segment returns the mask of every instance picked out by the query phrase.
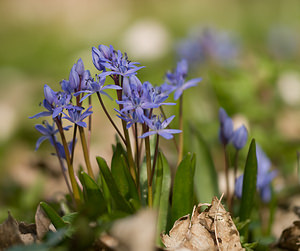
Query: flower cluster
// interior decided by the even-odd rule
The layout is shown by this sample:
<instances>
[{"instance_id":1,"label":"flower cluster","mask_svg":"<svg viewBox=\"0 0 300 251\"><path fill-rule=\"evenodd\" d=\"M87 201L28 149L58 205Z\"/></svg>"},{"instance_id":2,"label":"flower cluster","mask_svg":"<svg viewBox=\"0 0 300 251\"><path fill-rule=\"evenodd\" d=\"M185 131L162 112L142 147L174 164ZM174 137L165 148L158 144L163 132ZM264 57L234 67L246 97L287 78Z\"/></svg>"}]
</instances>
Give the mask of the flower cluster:
<instances>
[{"instance_id":1,"label":"flower cluster","mask_svg":"<svg viewBox=\"0 0 300 251\"><path fill-rule=\"evenodd\" d=\"M189 62L196 63L203 63L208 61L212 61L220 65L225 66L230 66L234 65L235 59L237 58L239 50L237 41L234 37L230 32L223 31L219 31L215 29L211 28L206 28L197 32L193 31L192 35L186 38L181 40L178 44L177 49L177 53L180 58L186 58ZM196 37L194 34L197 34Z\"/></svg>"},{"instance_id":2,"label":"flower cluster","mask_svg":"<svg viewBox=\"0 0 300 251\"><path fill-rule=\"evenodd\" d=\"M258 144L256 144L257 167L257 182L256 186L258 191L259 191L261 199L265 202L269 202L271 198L271 189L270 185L271 181L275 178L277 174L277 170L271 171L270 170L271 166L271 162ZM235 193L238 198L241 198L242 196L243 179L243 175L242 175L237 178L235 186Z\"/></svg>"},{"instance_id":3,"label":"flower cluster","mask_svg":"<svg viewBox=\"0 0 300 251\"><path fill-rule=\"evenodd\" d=\"M91 134L91 119L88 126L85 120L92 115L92 95L96 94L102 108L126 148L128 159L128 166L133 179L137 183L137 174L141 159L138 152L144 139L147 164L147 174L152 175L147 178L152 181L156 161L158 154L158 148L159 136L168 139L174 138L173 134L181 133L183 130L171 129L169 125L175 116L166 117L157 115L156 109L164 105L176 105L166 101L170 93L174 91L174 99L177 100L182 94L184 90L195 85L202 79L198 78L186 81L188 66L186 61L179 62L175 71L166 73L166 83L155 87L148 81L142 83L137 76L138 70L144 68L139 63L129 61L127 54L115 49L111 46L99 45L98 48L92 47L92 58L95 68L100 72L92 77L89 70L85 70L82 60L78 60L71 69L68 80L62 80L60 84L61 90L56 92L47 85L44 86L44 94L43 107L47 109L29 118L38 118L50 115L54 122L52 127L46 121L45 126L37 125L36 129L44 135L37 141L36 150L44 140L48 139L55 148L63 171L65 171L63 160L66 160L75 201L79 204L80 197L78 189L79 182L75 176L73 166L77 127L79 131L82 148L87 170L91 178L96 178L93 174L89 157L89 148L84 129L88 127L89 135ZM123 133L117 126L106 108L101 96L105 95L112 99L107 92L108 88L116 91L118 109L114 109L122 121ZM68 143L63 131L68 129L72 126L62 127L65 121L74 125L73 138ZM148 137L157 134L156 147L153 159L153 166L151 162L150 143ZM133 125L136 155L133 154L130 141L129 129ZM61 142L57 141L55 135L59 131L61 138ZM87 110L82 105L88 100ZM107 80L112 80L113 84L107 84ZM68 186L68 181L65 177Z\"/></svg>"},{"instance_id":4,"label":"flower cluster","mask_svg":"<svg viewBox=\"0 0 300 251\"><path fill-rule=\"evenodd\" d=\"M98 49L94 47L92 49L92 55L94 66L100 71L104 71L100 75L101 77L105 77L111 75L120 75L124 77L127 77L137 73L136 72L140 69L144 67L143 66L141 67L135 66L140 63L129 61L126 53L123 55L120 50L116 51L117 50L114 50L113 46L108 47L104 45L100 45L99 44Z\"/></svg>"},{"instance_id":5,"label":"flower cluster","mask_svg":"<svg viewBox=\"0 0 300 251\"><path fill-rule=\"evenodd\" d=\"M65 119L80 127L87 127L87 124L83 120L92 114L91 105L86 111L79 100L79 99L74 100L73 96L79 96L75 94L92 88L89 84L91 77L89 71L84 69L84 64L80 58L73 66L71 69L68 80L63 80L60 82L61 90L56 92L49 86L45 84L44 87L44 94L43 107L47 110L38 113L30 118L38 118L47 116L51 116L53 120L53 125L51 126L47 121L43 122L45 126L40 125L36 125L37 130L44 135L38 139L36 146L37 150L42 141L48 139L52 145L56 148L61 158L66 159L66 154L62 144L56 139L55 135L58 131L62 134L64 130L67 130L72 126L62 127L62 119ZM73 143L69 143L72 147ZM75 140L74 138L71 142Z\"/></svg>"},{"instance_id":6,"label":"flower cluster","mask_svg":"<svg viewBox=\"0 0 300 251\"><path fill-rule=\"evenodd\" d=\"M233 127L233 123L231 118L227 115L226 111L222 108L220 108L219 111L219 122L220 120L219 138L221 143L226 146L228 143L232 142L232 143L235 148L235 149L239 150L243 148L247 142L248 137L248 133L246 127L243 125L234 131Z\"/></svg>"},{"instance_id":7,"label":"flower cluster","mask_svg":"<svg viewBox=\"0 0 300 251\"><path fill-rule=\"evenodd\" d=\"M122 100L116 102L122 107L120 111L117 110L120 115L126 122L128 128L134 123L144 123L151 115L153 109L161 106L162 105L175 105L175 103L167 103L163 102L169 97L164 93L162 93L160 87L154 87L148 82L141 83L141 82L137 77L133 75L128 78L124 79L123 88L123 93Z\"/></svg>"}]
</instances>

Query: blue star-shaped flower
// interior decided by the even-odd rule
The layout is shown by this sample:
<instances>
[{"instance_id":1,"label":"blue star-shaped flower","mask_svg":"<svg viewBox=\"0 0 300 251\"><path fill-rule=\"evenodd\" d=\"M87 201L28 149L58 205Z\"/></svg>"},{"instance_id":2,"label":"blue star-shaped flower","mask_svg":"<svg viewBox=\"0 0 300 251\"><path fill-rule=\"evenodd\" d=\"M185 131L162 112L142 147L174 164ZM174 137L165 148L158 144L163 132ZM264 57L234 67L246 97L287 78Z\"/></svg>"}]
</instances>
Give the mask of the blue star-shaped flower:
<instances>
[{"instance_id":1,"label":"blue star-shaped flower","mask_svg":"<svg viewBox=\"0 0 300 251\"><path fill-rule=\"evenodd\" d=\"M147 137L151 135L157 134L165 138L166 139L172 139L173 137L172 133L173 134L181 133L183 131L176 129L165 129L170 123L173 119L174 119L175 115L172 116L165 120L166 121L161 122L161 120L158 116L154 115L153 117L152 115L152 119L144 118L146 123L152 131L147 132L145 133L141 136L138 138L143 138Z\"/></svg>"}]
</instances>

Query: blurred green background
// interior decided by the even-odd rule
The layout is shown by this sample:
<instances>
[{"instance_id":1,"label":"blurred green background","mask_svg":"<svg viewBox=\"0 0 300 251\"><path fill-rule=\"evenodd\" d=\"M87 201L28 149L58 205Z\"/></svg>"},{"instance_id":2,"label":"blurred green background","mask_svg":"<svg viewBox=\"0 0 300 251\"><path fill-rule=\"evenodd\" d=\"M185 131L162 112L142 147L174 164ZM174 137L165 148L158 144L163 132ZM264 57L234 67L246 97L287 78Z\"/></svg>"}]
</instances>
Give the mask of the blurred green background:
<instances>
[{"instance_id":1,"label":"blurred green background","mask_svg":"<svg viewBox=\"0 0 300 251\"><path fill-rule=\"evenodd\" d=\"M185 114L186 124L193 123L204 136L212 150L217 170L222 168L221 148L218 139L218 109L222 105L238 124L242 121L248 127L250 138L254 137L265 151L280 174L275 183L279 192L287 184L297 187L297 153L300 143L300 42L299 1L219 1L215 0L207 1L186 0L144 1L131 0L107 1L94 0L80 1L66 0L62 1L54 0L39 1L35 0L0 0L0 7L0 117L0 218L1 222L7 215L7 210L11 210L14 216L25 221L32 221L35 209L39 201L43 198L56 200L62 198L62 194L66 189L61 181L57 160L50 154L52 150L46 142L42 145L38 153L34 152L35 143L39 136L33 127L38 121L27 118L40 111L39 103L43 100L43 85L48 84L55 90L59 90L59 81L68 78L71 67L81 57L93 76L96 72L91 59L91 48L100 44L112 45L116 48L127 52L130 59L138 62L147 67L139 72L139 76L142 81L149 81L155 85L163 83L165 71L176 67L178 42L200 32L204 27L212 27L218 32L228 32L234 34L237 40L238 54L233 65L228 66L215 60L205 60L191 64L190 78L201 76L204 80L193 90L188 90L185 95ZM110 158L114 131L107 128L107 120L102 116L94 121L95 127L92 143L92 154ZM102 114L98 106L94 111ZM242 150L242 156L246 156L246 150ZM106 102L113 108L113 103Z\"/></svg>"}]
</instances>

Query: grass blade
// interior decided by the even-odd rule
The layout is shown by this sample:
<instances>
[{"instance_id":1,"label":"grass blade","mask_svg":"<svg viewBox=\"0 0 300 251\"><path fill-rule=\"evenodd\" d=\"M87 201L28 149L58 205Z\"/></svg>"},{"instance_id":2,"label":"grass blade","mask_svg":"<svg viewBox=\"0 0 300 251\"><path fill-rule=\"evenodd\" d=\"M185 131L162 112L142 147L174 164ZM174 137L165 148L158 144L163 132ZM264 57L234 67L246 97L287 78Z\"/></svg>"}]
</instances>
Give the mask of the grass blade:
<instances>
[{"instance_id":1,"label":"grass blade","mask_svg":"<svg viewBox=\"0 0 300 251\"><path fill-rule=\"evenodd\" d=\"M108 188L117 210L119 210L130 214L134 212L133 208L130 206L122 195L118 188L114 179L108 167L106 162L103 158L99 157L96 158L102 176Z\"/></svg>"},{"instance_id":2,"label":"grass blade","mask_svg":"<svg viewBox=\"0 0 300 251\"><path fill-rule=\"evenodd\" d=\"M44 202L40 202L40 205L45 212L47 216L51 221L53 225L54 225L56 229L60 229L65 227L68 226L68 222L67 224L57 213L51 206Z\"/></svg>"},{"instance_id":3,"label":"grass blade","mask_svg":"<svg viewBox=\"0 0 300 251\"><path fill-rule=\"evenodd\" d=\"M175 177L174 183L172 200L171 219L172 226L174 222L181 217L191 212L193 207L193 189L194 181L193 183L194 175L194 169L192 165L191 156L189 152L181 162L178 167Z\"/></svg>"},{"instance_id":4,"label":"grass blade","mask_svg":"<svg viewBox=\"0 0 300 251\"><path fill-rule=\"evenodd\" d=\"M241 221L245 221L250 218L251 210L253 206L254 198L256 192L257 172L257 167L256 146L255 141L256 140L252 139L249 149L249 150L245 166L243 182L242 194L240 210L239 214L240 220ZM247 228L246 228L242 231L245 233L247 232Z\"/></svg>"},{"instance_id":5,"label":"grass blade","mask_svg":"<svg viewBox=\"0 0 300 251\"><path fill-rule=\"evenodd\" d=\"M218 182L218 178L217 174L212 157L211 153L207 144L200 133L196 130L192 130L194 137L192 137L193 141L193 150L197 156L197 162L195 168L194 184L196 197L199 202L206 203L210 203L211 199L215 196L219 196Z\"/></svg>"},{"instance_id":6,"label":"grass blade","mask_svg":"<svg viewBox=\"0 0 300 251\"><path fill-rule=\"evenodd\" d=\"M160 168L162 171L162 179L161 185L159 190L160 192L160 196L156 195L156 191L155 194L155 198L157 200L156 196L159 197L158 212L157 227L157 232L156 241L157 245L162 245L160 235L161 233L166 231L167 223L169 208L170 204L169 203L169 199L171 184L171 174L169 165L165 157L162 153L159 153L158 157L157 168L157 172ZM156 181L158 180L157 178Z\"/></svg>"}]
</instances>

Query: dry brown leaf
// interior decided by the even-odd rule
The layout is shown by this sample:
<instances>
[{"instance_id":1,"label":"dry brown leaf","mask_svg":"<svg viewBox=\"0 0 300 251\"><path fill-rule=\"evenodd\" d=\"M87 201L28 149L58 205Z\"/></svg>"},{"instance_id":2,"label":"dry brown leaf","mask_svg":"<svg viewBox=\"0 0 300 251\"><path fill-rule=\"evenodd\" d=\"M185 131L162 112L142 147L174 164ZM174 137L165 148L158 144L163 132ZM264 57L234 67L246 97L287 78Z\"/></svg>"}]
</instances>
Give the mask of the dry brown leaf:
<instances>
[{"instance_id":1,"label":"dry brown leaf","mask_svg":"<svg viewBox=\"0 0 300 251\"><path fill-rule=\"evenodd\" d=\"M36 240L36 225L34 224L27 224L23 222L17 222L11 215L9 211L8 213L8 217L0 226L0 251L4 250L12 246L17 245L26 245L34 243Z\"/></svg>"},{"instance_id":2,"label":"dry brown leaf","mask_svg":"<svg viewBox=\"0 0 300 251\"><path fill-rule=\"evenodd\" d=\"M49 230L49 228L51 223L50 219L46 216L44 212L39 205L36 212L35 217L36 228L36 232L38 240L42 240L42 239Z\"/></svg>"},{"instance_id":3,"label":"dry brown leaf","mask_svg":"<svg viewBox=\"0 0 300 251\"><path fill-rule=\"evenodd\" d=\"M188 232L190 225L190 215L187 215L180 218L176 221L175 222L173 228L170 230L169 235L163 235L163 242L166 247L175 249L180 247L183 246L183 242L184 242L186 237L186 233Z\"/></svg>"},{"instance_id":4,"label":"dry brown leaf","mask_svg":"<svg viewBox=\"0 0 300 251\"><path fill-rule=\"evenodd\" d=\"M22 244L24 244L21 238L21 234L19 230L19 225L17 221L11 216L10 212L8 212L8 217L0 226L0 249L1 251L13 245Z\"/></svg>"},{"instance_id":5,"label":"dry brown leaf","mask_svg":"<svg viewBox=\"0 0 300 251\"><path fill-rule=\"evenodd\" d=\"M211 204L199 204L196 209L195 207L190 221L189 215L183 217L176 221L173 227L170 231L169 235L162 235L162 242L167 248L167 250L177 250L175 251L184 250L198 251L213 250L223 250L221 251L229 250L236 251L243 250L240 241L239 234L233 222L229 213L225 209L218 199L219 198L214 197ZM204 205L209 207L202 212L201 213L201 208Z\"/></svg>"},{"instance_id":6,"label":"dry brown leaf","mask_svg":"<svg viewBox=\"0 0 300 251\"><path fill-rule=\"evenodd\" d=\"M280 248L291 250L299 250L300 248L300 221L294 221L292 226L286 229L282 232L281 236L277 245Z\"/></svg>"}]
</instances>

